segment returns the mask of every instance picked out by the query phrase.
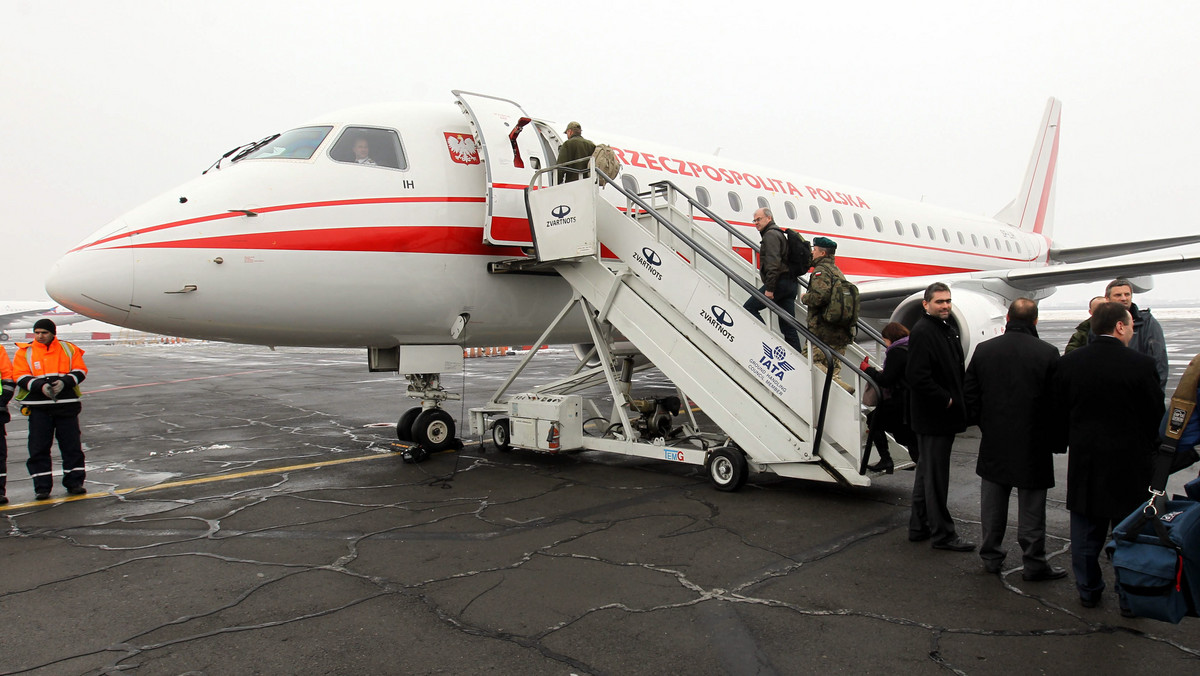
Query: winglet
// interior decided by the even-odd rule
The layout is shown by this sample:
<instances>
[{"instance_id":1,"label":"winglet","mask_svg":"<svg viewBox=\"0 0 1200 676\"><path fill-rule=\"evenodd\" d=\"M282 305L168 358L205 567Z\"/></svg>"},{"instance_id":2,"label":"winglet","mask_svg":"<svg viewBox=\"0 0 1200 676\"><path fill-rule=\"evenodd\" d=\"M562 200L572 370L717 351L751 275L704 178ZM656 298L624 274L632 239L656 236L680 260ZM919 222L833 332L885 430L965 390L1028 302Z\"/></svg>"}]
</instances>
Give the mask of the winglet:
<instances>
[{"instance_id":1,"label":"winglet","mask_svg":"<svg viewBox=\"0 0 1200 676\"><path fill-rule=\"evenodd\" d=\"M1061 100L1049 98L1038 136L1018 196L996 215L996 219L1014 226L1023 231L1040 234L1050 239L1052 233L1055 176L1060 134Z\"/></svg>"}]
</instances>

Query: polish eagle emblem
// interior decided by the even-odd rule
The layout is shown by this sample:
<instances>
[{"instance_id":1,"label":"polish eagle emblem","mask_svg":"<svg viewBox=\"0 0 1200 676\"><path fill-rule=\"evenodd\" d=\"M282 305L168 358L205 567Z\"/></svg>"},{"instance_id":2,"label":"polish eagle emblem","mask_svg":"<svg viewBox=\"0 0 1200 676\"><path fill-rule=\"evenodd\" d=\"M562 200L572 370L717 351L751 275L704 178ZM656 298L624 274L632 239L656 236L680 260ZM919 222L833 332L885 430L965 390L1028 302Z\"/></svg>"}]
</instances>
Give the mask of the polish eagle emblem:
<instances>
[{"instance_id":1,"label":"polish eagle emblem","mask_svg":"<svg viewBox=\"0 0 1200 676\"><path fill-rule=\"evenodd\" d=\"M452 160L457 163L471 165L480 163L477 145L473 136L468 134L444 132L449 153Z\"/></svg>"}]
</instances>

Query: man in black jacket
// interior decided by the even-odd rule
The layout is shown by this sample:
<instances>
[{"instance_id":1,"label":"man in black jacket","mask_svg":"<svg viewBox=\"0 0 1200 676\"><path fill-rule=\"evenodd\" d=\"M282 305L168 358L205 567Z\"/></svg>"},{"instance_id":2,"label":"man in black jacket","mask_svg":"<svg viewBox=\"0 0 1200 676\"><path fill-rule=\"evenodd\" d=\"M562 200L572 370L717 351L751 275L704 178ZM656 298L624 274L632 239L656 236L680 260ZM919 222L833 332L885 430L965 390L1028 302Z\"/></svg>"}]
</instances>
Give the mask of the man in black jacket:
<instances>
[{"instance_id":1,"label":"man in black jacket","mask_svg":"<svg viewBox=\"0 0 1200 676\"><path fill-rule=\"evenodd\" d=\"M1092 317L1092 328L1097 340L1062 357L1053 381L1060 423L1066 426L1069 449L1067 507L1071 515L1072 566L1082 605L1091 608L1098 603L1105 587L1098 559L1111 528L1149 498L1152 454L1158 443L1158 424L1165 410L1154 358L1127 347L1134 337L1133 316L1121 302L1107 302L1098 307Z\"/></svg>"},{"instance_id":2,"label":"man in black jacket","mask_svg":"<svg viewBox=\"0 0 1200 676\"><path fill-rule=\"evenodd\" d=\"M906 378L909 386L911 426L917 437L919 455L914 483L908 539L915 542L931 539L933 548L959 552L971 552L975 545L959 537L947 506L950 468L950 455L955 435L966 429L966 410L963 392L964 370L964 355L959 334L950 321L952 305L950 287L936 281L926 289L923 299L924 314L911 330Z\"/></svg>"},{"instance_id":3,"label":"man in black jacket","mask_svg":"<svg viewBox=\"0 0 1200 676\"><path fill-rule=\"evenodd\" d=\"M982 433L976 470L981 479L980 507L982 538L979 554L988 573L999 574L1006 554L1002 544L1008 521L1009 500L1014 486L1018 495L1018 540L1023 552L1023 579L1029 581L1061 579L1067 575L1066 570L1048 565L1045 550L1046 489L1055 486L1052 453L1065 451L1064 435L1051 433L1054 411L1051 402L1051 381L1059 356L1058 349L1037 337L1038 306L1032 299L1018 298L1010 304L1004 335L985 341L977 347L965 374L964 393L969 419L978 423Z\"/></svg>"},{"instance_id":4,"label":"man in black jacket","mask_svg":"<svg viewBox=\"0 0 1200 676\"><path fill-rule=\"evenodd\" d=\"M787 237L773 219L773 212L768 208L759 208L754 212L753 221L761 235L760 256L760 274L763 284L760 291L794 319L795 305L799 286L795 275L789 269L787 263ZM785 342L797 350L801 350L798 331L794 326L781 319L780 328ZM756 298L750 297L743 307L763 321L761 311L767 307Z\"/></svg>"}]
</instances>

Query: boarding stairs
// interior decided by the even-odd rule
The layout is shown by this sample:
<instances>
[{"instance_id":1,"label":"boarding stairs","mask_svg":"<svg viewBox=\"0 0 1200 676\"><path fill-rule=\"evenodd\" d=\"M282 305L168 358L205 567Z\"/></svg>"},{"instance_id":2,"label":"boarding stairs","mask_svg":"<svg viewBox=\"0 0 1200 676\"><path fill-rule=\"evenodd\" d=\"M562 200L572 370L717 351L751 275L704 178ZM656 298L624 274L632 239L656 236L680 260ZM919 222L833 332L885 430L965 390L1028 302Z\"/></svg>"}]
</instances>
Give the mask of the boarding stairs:
<instances>
[{"instance_id":1,"label":"boarding stairs","mask_svg":"<svg viewBox=\"0 0 1200 676\"><path fill-rule=\"evenodd\" d=\"M573 287L603 361L610 366L617 363L615 334L687 394L741 452L749 466L760 472L860 486L869 484L862 455L866 430L862 393L877 386L856 367L866 353L852 344L844 358L813 337L802 324L759 294L755 269L737 250L752 251L758 247L727 224L703 223L674 207L670 199L682 192L670 185L656 205L592 170L593 178L554 186L540 183L552 168L537 173L525 195L538 260L533 265L551 268ZM776 323L793 322L808 347L802 354L783 342L781 334L741 308L750 295L760 295ZM817 349L842 363L840 378L852 386L851 391L837 385L828 371L813 366L811 356ZM588 438L584 447L623 453L621 444ZM626 202L623 209L601 197L601 189L617 191ZM619 389L609 366L600 370L616 393Z\"/></svg>"}]
</instances>

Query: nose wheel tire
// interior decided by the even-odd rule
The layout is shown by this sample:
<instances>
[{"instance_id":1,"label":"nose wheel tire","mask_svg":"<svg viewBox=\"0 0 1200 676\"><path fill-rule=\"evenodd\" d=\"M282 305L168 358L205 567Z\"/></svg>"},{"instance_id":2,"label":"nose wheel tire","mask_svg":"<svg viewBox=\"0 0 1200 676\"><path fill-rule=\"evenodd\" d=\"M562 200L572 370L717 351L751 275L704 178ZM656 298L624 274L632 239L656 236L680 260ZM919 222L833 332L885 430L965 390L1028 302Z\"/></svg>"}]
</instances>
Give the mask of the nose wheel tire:
<instances>
[{"instance_id":1,"label":"nose wheel tire","mask_svg":"<svg viewBox=\"0 0 1200 676\"><path fill-rule=\"evenodd\" d=\"M508 418L502 418L495 421L492 430L492 438L495 448L502 452L508 452L512 450L511 442L510 423Z\"/></svg>"},{"instance_id":2,"label":"nose wheel tire","mask_svg":"<svg viewBox=\"0 0 1200 676\"><path fill-rule=\"evenodd\" d=\"M722 491L731 492L739 489L745 484L748 474L748 465L742 452L738 449L726 446L714 450L710 455L706 465L709 478L715 488Z\"/></svg>"},{"instance_id":3,"label":"nose wheel tire","mask_svg":"<svg viewBox=\"0 0 1200 676\"><path fill-rule=\"evenodd\" d=\"M430 452L442 451L452 446L455 438L455 424L451 415L438 407L421 411L417 416L412 428L412 441L423 447Z\"/></svg>"},{"instance_id":4,"label":"nose wheel tire","mask_svg":"<svg viewBox=\"0 0 1200 676\"><path fill-rule=\"evenodd\" d=\"M397 424L396 433L398 440L405 442L409 442L413 441L413 427L416 420L423 408L417 406L409 409L402 414Z\"/></svg>"}]
</instances>

